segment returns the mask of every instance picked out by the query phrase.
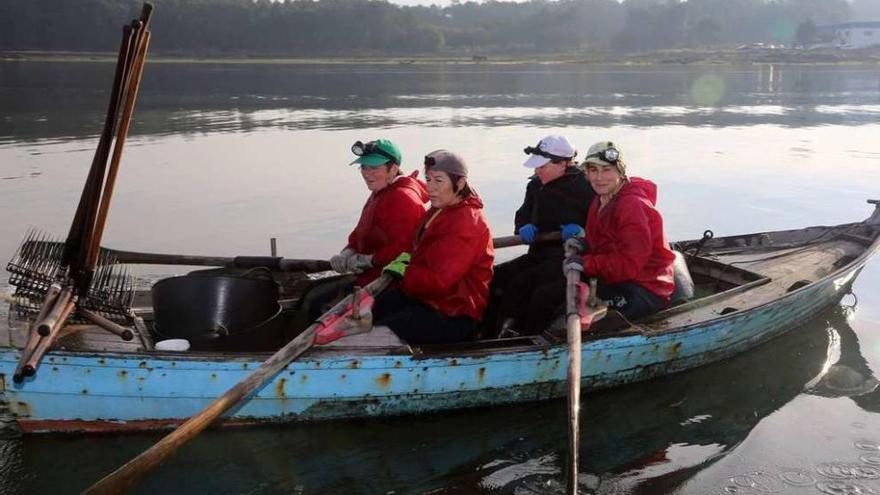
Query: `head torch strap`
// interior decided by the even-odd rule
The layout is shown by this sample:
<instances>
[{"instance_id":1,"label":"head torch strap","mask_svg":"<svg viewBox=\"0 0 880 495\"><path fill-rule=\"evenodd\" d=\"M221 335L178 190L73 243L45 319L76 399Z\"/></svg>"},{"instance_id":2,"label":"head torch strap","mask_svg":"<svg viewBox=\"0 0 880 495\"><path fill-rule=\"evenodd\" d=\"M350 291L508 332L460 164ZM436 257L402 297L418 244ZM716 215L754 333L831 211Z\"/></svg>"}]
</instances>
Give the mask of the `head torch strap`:
<instances>
[{"instance_id":1,"label":"head torch strap","mask_svg":"<svg viewBox=\"0 0 880 495\"><path fill-rule=\"evenodd\" d=\"M351 151L358 156L362 156L372 154L377 154L389 159L392 163L397 163L397 160L394 156L378 147L374 141L364 143L360 141L356 141L352 146Z\"/></svg>"},{"instance_id":2,"label":"head torch strap","mask_svg":"<svg viewBox=\"0 0 880 495\"><path fill-rule=\"evenodd\" d=\"M565 157L557 155L552 154L540 149L540 142L539 145L535 147L527 147L524 149L524 153L530 155L536 155L544 157L549 159L555 162L565 161L569 161L573 159L573 157Z\"/></svg>"}]
</instances>

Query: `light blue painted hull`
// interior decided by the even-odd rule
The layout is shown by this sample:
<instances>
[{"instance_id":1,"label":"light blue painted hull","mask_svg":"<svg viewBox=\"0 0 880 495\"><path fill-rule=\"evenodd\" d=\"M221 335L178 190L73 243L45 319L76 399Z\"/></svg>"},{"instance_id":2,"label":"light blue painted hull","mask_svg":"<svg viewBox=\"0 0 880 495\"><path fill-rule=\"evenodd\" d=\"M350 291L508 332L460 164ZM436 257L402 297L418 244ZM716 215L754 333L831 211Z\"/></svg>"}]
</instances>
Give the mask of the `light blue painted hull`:
<instances>
[{"instance_id":1,"label":"light blue painted hull","mask_svg":"<svg viewBox=\"0 0 880 495\"><path fill-rule=\"evenodd\" d=\"M500 350L452 357L337 355L322 357L321 350L295 361L257 392L253 399L227 415L227 422L260 422L299 421L406 414L556 398L565 395L567 352L565 344L537 348ZM259 366L265 356L207 359L203 357L174 355L55 352L47 354L37 376L15 385L11 379L19 357L18 349L2 348L0 352L0 384L7 407L25 431L98 431L159 428L171 426L199 411ZM712 321L662 333L609 337L583 342L583 389L588 390L623 385L699 366L740 353L797 326L828 306L837 303L877 246L841 270L776 300L753 309L722 316Z\"/></svg>"}]
</instances>

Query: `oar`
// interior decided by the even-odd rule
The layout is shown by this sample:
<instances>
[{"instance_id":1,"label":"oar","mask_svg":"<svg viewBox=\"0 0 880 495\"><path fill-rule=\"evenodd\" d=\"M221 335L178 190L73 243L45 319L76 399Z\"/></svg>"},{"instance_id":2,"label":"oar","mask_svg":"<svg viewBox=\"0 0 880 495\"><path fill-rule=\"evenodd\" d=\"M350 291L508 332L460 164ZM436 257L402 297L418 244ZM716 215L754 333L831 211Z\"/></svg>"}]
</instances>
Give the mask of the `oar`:
<instances>
[{"instance_id":1,"label":"oar","mask_svg":"<svg viewBox=\"0 0 880 495\"><path fill-rule=\"evenodd\" d=\"M579 407L581 372L581 321L578 306L578 286L582 272L576 269L567 269L566 274L566 292L567 336L569 358L567 375L568 391L568 462L566 468L566 493L570 495L577 495L579 432ZM580 255L579 250L566 246L566 256Z\"/></svg>"},{"instance_id":2,"label":"oar","mask_svg":"<svg viewBox=\"0 0 880 495\"><path fill-rule=\"evenodd\" d=\"M270 357L255 371L217 399L196 415L192 417L154 445L123 466L108 475L87 489L83 494L116 494L126 492L139 480L185 443L206 428L225 412L243 400L284 368L294 359L312 347L317 332L324 326L324 322L331 319L336 315L347 311L352 302L352 296L348 296L338 303L302 333ZM389 275L383 275L362 289L375 298L392 280Z\"/></svg>"},{"instance_id":3,"label":"oar","mask_svg":"<svg viewBox=\"0 0 880 495\"><path fill-rule=\"evenodd\" d=\"M596 293L596 279L592 278L588 289L581 281L581 271L576 268L568 268L566 272L566 289L567 339L569 356L567 373L568 395L568 462L566 468L566 494L577 495L578 491L579 420L582 346L581 341L581 333L589 329L592 322L605 314L605 308L597 306ZM574 246L566 245L565 249L566 257L580 255L581 251ZM579 287L583 288L584 293L580 293Z\"/></svg>"},{"instance_id":4,"label":"oar","mask_svg":"<svg viewBox=\"0 0 880 495\"><path fill-rule=\"evenodd\" d=\"M496 249L499 248L513 247L525 244L522 238L518 235L512 235L514 236L509 236L493 238L493 244ZM561 233L557 231L537 235L537 236L534 242L540 242L561 241Z\"/></svg>"},{"instance_id":5,"label":"oar","mask_svg":"<svg viewBox=\"0 0 880 495\"><path fill-rule=\"evenodd\" d=\"M328 261L315 259L295 259L267 256L244 256L228 257L149 253L106 249L107 253L116 258L118 263L170 265L211 266L247 268L264 267L277 271L290 272L294 271L311 272L309 273L331 270L331 266Z\"/></svg>"}]
</instances>

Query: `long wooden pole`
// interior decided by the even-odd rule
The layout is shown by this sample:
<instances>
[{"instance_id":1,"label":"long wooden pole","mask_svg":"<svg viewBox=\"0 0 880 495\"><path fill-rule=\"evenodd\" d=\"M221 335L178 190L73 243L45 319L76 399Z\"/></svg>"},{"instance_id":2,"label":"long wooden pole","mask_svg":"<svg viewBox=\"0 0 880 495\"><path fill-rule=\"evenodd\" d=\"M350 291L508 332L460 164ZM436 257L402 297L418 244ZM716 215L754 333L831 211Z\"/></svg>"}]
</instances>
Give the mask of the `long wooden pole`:
<instances>
[{"instance_id":1,"label":"long wooden pole","mask_svg":"<svg viewBox=\"0 0 880 495\"><path fill-rule=\"evenodd\" d=\"M53 309L58 295L61 291L61 285L54 283L49 286L40 311L29 330L29 337L27 342L21 353L19 362L13 374L13 381L20 384L24 379L24 368L43 337L38 330L38 324L43 321L51 309Z\"/></svg>"},{"instance_id":2,"label":"long wooden pole","mask_svg":"<svg viewBox=\"0 0 880 495\"><path fill-rule=\"evenodd\" d=\"M76 300L76 296L72 296L70 289L63 289L56 301L56 305L64 304L57 318L51 321L51 327L48 335L42 338L24 366L22 371L24 376L33 376L36 372L40 362L43 356L55 342L61 329L64 325L67 319L75 308Z\"/></svg>"},{"instance_id":3,"label":"long wooden pole","mask_svg":"<svg viewBox=\"0 0 880 495\"><path fill-rule=\"evenodd\" d=\"M137 44L137 51L134 61L129 89L126 98L109 168L101 197L100 207L97 216L94 231L90 241L88 262L86 266L90 270L94 270L98 258L99 248L115 186L115 182L135 105L151 36L149 31L144 31L142 40Z\"/></svg>"},{"instance_id":4,"label":"long wooden pole","mask_svg":"<svg viewBox=\"0 0 880 495\"><path fill-rule=\"evenodd\" d=\"M302 333L270 357L255 371L157 443L83 492L87 495L124 493L145 475L178 449L182 445L197 435L228 410L243 400L283 369L294 359L312 347L316 333L332 316L343 314L352 303L352 296L348 296L338 303ZM384 275L363 288L375 297L388 286L392 279L389 275Z\"/></svg>"},{"instance_id":5,"label":"long wooden pole","mask_svg":"<svg viewBox=\"0 0 880 495\"><path fill-rule=\"evenodd\" d=\"M293 272L298 271L310 273L331 270L331 266L328 261L317 259L300 259L265 256L238 256L232 257L140 252L120 250L102 247L99 251L99 256L106 255L114 259L118 263L164 265L232 267L246 268L265 267L276 271ZM50 245L50 241L33 241L26 241L30 243Z\"/></svg>"},{"instance_id":6,"label":"long wooden pole","mask_svg":"<svg viewBox=\"0 0 880 495\"><path fill-rule=\"evenodd\" d=\"M99 192L103 177L104 167L109 156L111 143L118 119L119 103L122 97L124 86L128 75L127 64L132 47L133 35L131 26L127 25L123 29L123 37L118 54L115 76L103 129L80 199L66 242L63 258L63 265L79 269L77 259L81 258L82 244L85 233L86 220Z\"/></svg>"},{"instance_id":7,"label":"long wooden pole","mask_svg":"<svg viewBox=\"0 0 880 495\"><path fill-rule=\"evenodd\" d=\"M567 324L568 364L567 377L568 391L568 457L566 467L566 493L570 495L578 495L579 422L581 371L581 319L578 307L578 285L580 281L581 273L578 269L567 269L566 274L566 304ZM575 248L566 248L566 257L580 254Z\"/></svg>"}]
</instances>

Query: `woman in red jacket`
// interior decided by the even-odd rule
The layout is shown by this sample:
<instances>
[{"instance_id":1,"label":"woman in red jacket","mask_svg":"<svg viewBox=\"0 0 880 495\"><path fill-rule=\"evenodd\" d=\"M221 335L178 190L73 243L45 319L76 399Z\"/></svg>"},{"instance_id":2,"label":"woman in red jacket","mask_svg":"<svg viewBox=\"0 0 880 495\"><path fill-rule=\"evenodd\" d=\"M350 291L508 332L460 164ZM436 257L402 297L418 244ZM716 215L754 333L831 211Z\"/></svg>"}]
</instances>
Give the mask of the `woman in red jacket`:
<instances>
[{"instance_id":1,"label":"woman in red jacket","mask_svg":"<svg viewBox=\"0 0 880 495\"><path fill-rule=\"evenodd\" d=\"M345 249L330 259L331 267L339 273L353 273L357 278L347 277L320 284L314 287L304 296L302 308L310 322L320 316L329 304L350 292L354 285L363 286L378 278L381 268L392 261L401 253L410 249L417 228L425 212L424 204L428 199L425 184L416 178L417 171L409 176L404 176L400 169L402 155L398 147L385 138L365 143L358 141L351 147L357 158L350 164L359 164L361 175L370 193L357 224L349 236Z\"/></svg>"},{"instance_id":2,"label":"woman in red jacket","mask_svg":"<svg viewBox=\"0 0 880 495\"><path fill-rule=\"evenodd\" d=\"M464 341L474 337L488 300L489 286L493 272L494 250L489 228L482 212L482 202L467 183L467 168L462 158L456 154L439 149L425 157L426 181L431 204L417 230L412 254L404 253L382 270L400 279L399 286L379 295L373 309L374 324L387 326L409 344L437 344Z\"/></svg>"},{"instance_id":3,"label":"woman in red jacket","mask_svg":"<svg viewBox=\"0 0 880 495\"><path fill-rule=\"evenodd\" d=\"M612 142L595 143L589 150L585 162L588 178L598 197L591 205L587 218L586 243L577 238L566 242L581 243L583 254L566 258L565 269L579 269L586 278L596 277L600 280L596 296L632 320L655 312L667 306L674 289L673 272L674 253L670 249L664 233L662 217L656 208L657 186L650 180L626 176L626 164L622 161L619 149Z\"/></svg>"}]
</instances>

